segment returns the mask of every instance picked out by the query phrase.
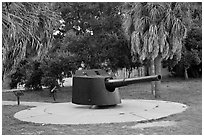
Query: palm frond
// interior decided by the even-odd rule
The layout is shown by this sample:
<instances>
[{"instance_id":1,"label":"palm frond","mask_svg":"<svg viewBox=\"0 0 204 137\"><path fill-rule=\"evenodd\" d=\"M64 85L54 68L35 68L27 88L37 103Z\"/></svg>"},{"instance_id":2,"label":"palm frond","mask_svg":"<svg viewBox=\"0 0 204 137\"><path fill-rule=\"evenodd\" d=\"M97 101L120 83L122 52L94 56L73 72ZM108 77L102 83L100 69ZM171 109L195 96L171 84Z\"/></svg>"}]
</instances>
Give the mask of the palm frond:
<instances>
[{"instance_id":1,"label":"palm frond","mask_svg":"<svg viewBox=\"0 0 204 137\"><path fill-rule=\"evenodd\" d=\"M130 30L131 36L131 47L134 55L139 55L141 61L145 58L149 58L153 59L157 57L158 54L162 54L162 58L168 59L169 58L173 58L174 54L180 53L182 48L182 40L186 37L187 33L188 25L191 19L187 17L189 17L189 11L188 4L184 3L171 3L173 2L165 3L153 3L150 2L142 4L140 3L135 4L129 11L129 24L127 28L125 29L129 30L130 26L134 24L134 29L131 34Z\"/></svg>"},{"instance_id":2,"label":"palm frond","mask_svg":"<svg viewBox=\"0 0 204 137\"><path fill-rule=\"evenodd\" d=\"M132 53L136 53L139 54L140 52L140 43L139 32L134 31L131 36L131 50L134 52Z\"/></svg>"},{"instance_id":3,"label":"palm frond","mask_svg":"<svg viewBox=\"0 0 204 137\"><path fill-rule=\"evenodd\" d=\"M12 68L18 63L18 61L26 56L26 51L28 44L31 44L36 50L37 52L39 49L38 55L44 53L41 53L42 49L46 51L52 44L51 45L53 38L52 34L53 32L53 28L57 26L57 24L59 21L59 15L55 14L55 13L50 11L49 6L50 5L45 5L50 3L44 3L16 2L12 2L10 3L3 3L2 16L2 27L3 31L2 35L3 39L2 38L3 48L3 63L5 63L9 60L13 61L14 62ZM43 29L39 27L40 20L39 15L45 16L45 21L44 19L42 23L44 23L44 27ZM13 54L9 54L9 56L7 56L7 54L13 51ZM45 42L41 41L46 38ZM42 7L44 6L45 8Z\"/></svg>"},{"instance_id":4,"label":"palm frond","mask_svg":"<svg viewBox=\"0 0 204 137\"><path fill-rule=\"evenodd\" d=\"M135 31L139 30L138 29L138 25L140 21L142 12L142 5L140 3L136 3L133 9L132 13L131 17L132 15L132 19Z\"/></svg>"},{"instance_id":5,"label":"palm frond","mask_svg":"<svg viewBox=\"0 0 204 137\"><path fill-rule=\"evenodd\" d=\"M130 15L128 14L123 15L125 16L123 20L124 20L123 23L123 25L122 25L127 38L129 39L130 36L132 31L131 28L131 27L133 24L132 23L132 19Z\"/></svg>"}]
</instances>

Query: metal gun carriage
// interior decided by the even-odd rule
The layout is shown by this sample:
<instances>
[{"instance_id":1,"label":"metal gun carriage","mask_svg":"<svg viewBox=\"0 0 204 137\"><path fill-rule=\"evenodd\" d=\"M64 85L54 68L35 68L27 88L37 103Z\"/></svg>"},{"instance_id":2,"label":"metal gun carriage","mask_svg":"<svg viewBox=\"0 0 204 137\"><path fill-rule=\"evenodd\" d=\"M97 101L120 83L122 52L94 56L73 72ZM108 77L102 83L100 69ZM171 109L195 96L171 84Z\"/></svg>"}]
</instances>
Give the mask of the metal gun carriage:
<instances>
[{"instance_id":1,"label":"metal gun carriage","mask_svg":"<svg viewBox=\"0 0 204 137\"><path fill-rule=\"evenodd\" d=\"M126 86L131 84L140 83L144 82L157 81L161 80L161 76L159 75L140 77L136 78L118 79L113 79L106 71L99 69L93 69L89 70L77 70L73 78L72 95L72 103L76 104L85 105L90 105L105 106L116 105L121 103L121 98L118 89L118 87Z\"/></svg>"}]
</instances>

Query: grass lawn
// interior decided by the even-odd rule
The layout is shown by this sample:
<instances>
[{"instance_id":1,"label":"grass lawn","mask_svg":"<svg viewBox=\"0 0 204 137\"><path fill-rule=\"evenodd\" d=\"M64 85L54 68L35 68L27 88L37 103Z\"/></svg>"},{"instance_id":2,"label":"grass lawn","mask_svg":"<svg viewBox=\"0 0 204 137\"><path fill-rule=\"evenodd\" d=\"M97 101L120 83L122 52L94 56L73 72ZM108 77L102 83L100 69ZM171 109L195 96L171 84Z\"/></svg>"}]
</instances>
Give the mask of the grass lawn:
<instances>
[{"instance_id":1,"label":"grass lawn","mask_svg":"<svg viewBox=\"0 0 204 137\"><path fill-rule=\"evenodd\" d=\"M51 134L60 135L76 135L74 134L83 135L97 134L104 135L108 134L121 135L135 135L140 134L151 135L155 134L170 135L178 134L185 135L201 135L202 133L202 78L199 79L190 79L186 81L181 79L167 79L163 80L161 89L161 96L160 100L172 101L182 103L188 105L189 107L185 112L178 114L173 115L166 118L163 118L156 121L172 121L176 122L176 126L162 127L133 128L129 128L136 125L136 122L118 123L107 124L73 125L59 125L43 124L39 124L24 122L18 120L13 117L15 113L21 110L29 108L28 106L16 106L18 105L10 106L2 106L2 135L20 135L24 134L29 135L35 134L33 135L47 135ZM145 83L143 84L139 84L131 85L126 87L120 88L120 91L122 99L154 99L150 92L150 84ZM53 102L53 99L49 95L48 89L43 91L30 91L24 92L24 96L21 97L20 101L26 101ZM71 87L68 88L63 88L57 92L57 102L71 102ZM11 101L11 100L15 101L16 99L15 95L11 92L2 92L2 100Z\"/></svg>"}]
</instances>

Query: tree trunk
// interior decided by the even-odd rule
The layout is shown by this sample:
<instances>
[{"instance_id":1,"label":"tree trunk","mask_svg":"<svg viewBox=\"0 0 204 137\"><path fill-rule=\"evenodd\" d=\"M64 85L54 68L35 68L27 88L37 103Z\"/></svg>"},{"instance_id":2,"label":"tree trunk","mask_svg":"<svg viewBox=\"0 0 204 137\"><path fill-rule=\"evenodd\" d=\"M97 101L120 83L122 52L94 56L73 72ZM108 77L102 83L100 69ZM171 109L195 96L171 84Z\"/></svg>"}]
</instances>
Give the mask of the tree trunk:
<instances>
[{"instance_id":1,"label":"tree trunk","mask_svg":"<svg viewBox=\"0 0 204 137\"><path fill-rule=\"evenodd\" d=\"M188 79L188 75L187 70L189 68L185 68L184 66L184 78L187 79Z\"/></svg>"},{"instance_id":2,"label":"tree trunk","mask_svg":"<svg viewBox=\"0 0 204 137\"><path fill-rule=\"evenodd\" d=\"M155 68L155 74L158 75L162 75L161 72L162 65L161 64L162 59L161 55L159 55L155 58L154 62ZM160 96L161 85L161 81L156 81L155 84L155 98L159 98Z\"/></svg>"},{"instance_id":3,"label":"tree trunk","mask_svg":"<svg viewBox=\"0 0 204 137\"><path fill-rule=\"evenodd\" d=\"M133 70L131 67L129 70L128 68L128 78L132 77L131 76L131 72L132 74Z\"/></svg>"},{"instance_id":4,"label":"tree trunk","mask_svg":"<svg viewBox=\"0 0 204 137\"><path fill-rule=\"evenodd\" d=\"M155 69L154 64L154 60L150 60L150 75L155 75ZM151 92L155 97L155 82L153 80L151 83Z\"/></svg>"},{"instance_id":5,"label":"tree trunk","mask_svg":"<svg viewBox=\"0 0 204 137\"><path fill-rule=\"evenodd\" d=\"M138 67L138 77L141 77L141 69L142 68Z\"/></svg>"},{"instance_id":6,"label":"tree trunk","mask_svg":"<svg viewBox=\"0 0 204 137\"><path fill-rule=\"evenodd\" d=\"M2 89L10 89L11 87L10 86L11 80L11 76L9 75L4 74L3 76L2 83Z\"/></svg>"}]
</instances>

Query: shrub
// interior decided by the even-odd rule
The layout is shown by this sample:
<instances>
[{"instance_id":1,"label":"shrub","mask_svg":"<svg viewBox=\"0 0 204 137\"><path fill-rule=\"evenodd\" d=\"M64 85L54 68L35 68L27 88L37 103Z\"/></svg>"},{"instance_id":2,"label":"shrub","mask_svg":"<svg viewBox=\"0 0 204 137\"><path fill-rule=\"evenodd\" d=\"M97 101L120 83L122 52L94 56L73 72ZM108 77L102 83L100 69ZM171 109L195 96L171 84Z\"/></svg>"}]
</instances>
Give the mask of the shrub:
<instances>
[{"instance_id":1,"label":"shrub","mask_svg":"<svg viewBox=\"0 0 204 137\"><path fill-rule=\"evenodd\" d=\"M40 65L41 63L37 61L30 61L27 66L26 70L26 74L25 87L29 89L37 90L42 89L41 82L42 77L43 73L40 67Z\"/></svg>"}]
</instances>

